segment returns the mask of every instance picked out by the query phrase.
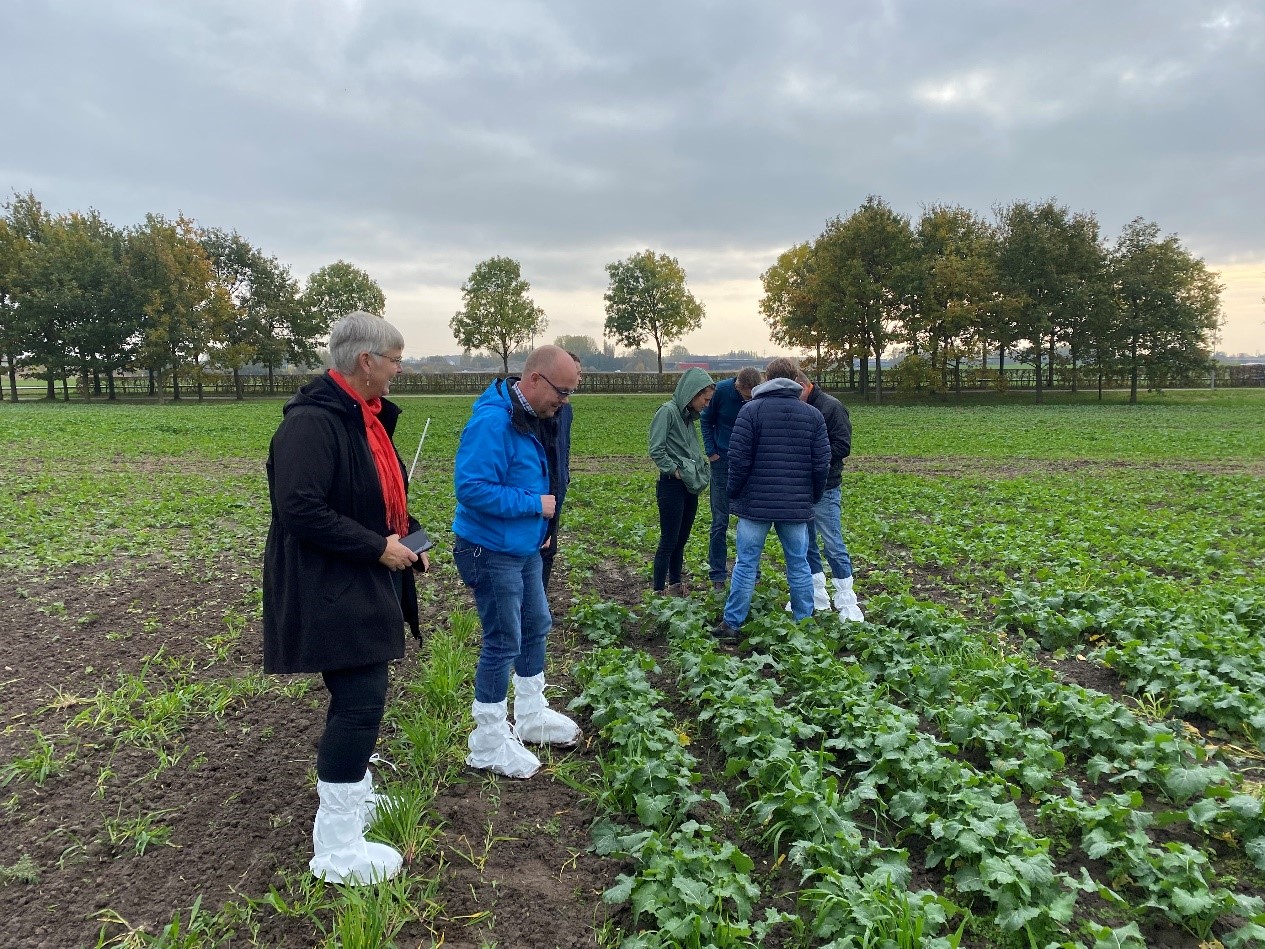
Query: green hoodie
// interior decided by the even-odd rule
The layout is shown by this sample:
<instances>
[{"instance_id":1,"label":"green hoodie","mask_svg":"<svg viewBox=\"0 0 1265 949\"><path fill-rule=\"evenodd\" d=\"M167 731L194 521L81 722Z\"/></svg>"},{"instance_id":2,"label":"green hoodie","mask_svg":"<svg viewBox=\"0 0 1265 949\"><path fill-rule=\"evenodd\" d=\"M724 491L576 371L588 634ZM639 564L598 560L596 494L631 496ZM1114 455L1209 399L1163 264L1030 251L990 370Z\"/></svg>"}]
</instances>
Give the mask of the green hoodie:
<instances>
[{"instance_id":1,"label":"green hoodie","mask_svg":"<svg viewBox=\"0 0 1265 949\"><path fill-rule=\"evenodd\" d=\"M715 383L705 370L696 367L686 370L676 386L673 398L658 409L652 421L649 436L649 454L661 472L670 475L679 469L684 486L693 494L700 494L710 483L710 466L704 453L698 431L694 424L699 417L698 413L689 411L689 403L702 391Z\"/></svg>"}]
</instances>

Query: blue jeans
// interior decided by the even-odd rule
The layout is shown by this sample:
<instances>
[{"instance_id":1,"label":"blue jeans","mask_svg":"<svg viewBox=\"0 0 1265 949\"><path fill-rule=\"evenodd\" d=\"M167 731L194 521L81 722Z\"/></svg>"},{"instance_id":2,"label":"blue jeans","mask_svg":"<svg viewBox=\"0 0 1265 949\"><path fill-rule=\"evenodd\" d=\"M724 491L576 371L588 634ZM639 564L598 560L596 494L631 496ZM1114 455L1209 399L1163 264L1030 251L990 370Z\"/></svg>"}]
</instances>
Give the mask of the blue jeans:
<instances>
[{"instance_id":1,"label":"blue jeans","mask_svg":"<svg viewBox=\"0 0 1265 949\"><path fill-rule=\"evenodd\" d=\"M482 703L496 703L506 699L511 667L520 677L531 677L544 671L546 639L553 622L543 587L541 558L538 552L524 557L497 552L474 544L458 536L454 543L453 558L462 580L472 589L482 627L482 643L475 676L475 700Z\"/></svg>"},{"instance_id":2,"label":"blue jeans","mask_svg":"<svg viewBox=\"0 0 1265 949\"><path fill-rule=\"evenodd\" d=\"M841 486L826 490L821 500L814 505L814 519L810 524L807 560L811 574L824 573L824 567L818 545L819 536L825 549L826 560L829 564L834 579L842 579L852 576L853 572L850 558L841 530Z\"/></svg>"},{"instance_id":3,"label":"blue jeans","mask_svg":"<svg viewBox=\"0 0 1265 949\"><path fill-rule=\"evenodd\" d=\"M723 456L711 463L710 501L711 521L708 551L709 579L714 582L724 582L728 577L727 554L727 534L730 518L730 500L727 493L727 478L728 468L727 457Z\"/></svg>"},{"instance_id":4,"label":"blue jeans","mask_svg":"<svg viewBox=\"0 0 1265 949\"><path fill-rule=\"evenodd\" d=\"M757 570L766 538L771 527L776 531L784 553L793 617L797 621L812 615L814 601L811 576L807 562L808 524L803 522L775 522L751 520L739 516L737 524L736 545L736 559L724 612L724 622L736 629L748 618L757 575Z\"/></svg>"}]
</instances>

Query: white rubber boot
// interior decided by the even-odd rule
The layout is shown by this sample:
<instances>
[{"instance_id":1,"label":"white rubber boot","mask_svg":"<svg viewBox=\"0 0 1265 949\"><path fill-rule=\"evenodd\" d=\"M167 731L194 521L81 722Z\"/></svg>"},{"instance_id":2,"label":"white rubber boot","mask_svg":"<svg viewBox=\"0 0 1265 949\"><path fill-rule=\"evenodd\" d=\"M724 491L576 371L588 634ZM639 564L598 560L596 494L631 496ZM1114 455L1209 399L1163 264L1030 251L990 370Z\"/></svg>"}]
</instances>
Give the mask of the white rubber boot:
<instances>
[{"instance_id":1,"label":"white rubber boot","mask_svg":"<svg viewBox=\"0 0 1265 949\"><path fill-rule=\"evenodd\" d=\"M833 606L839 613L842 620L859 622L864 621L864 616L858 604L857 598L853 589L853 577L834 578L834 589Z\"/></svg>"},{"instance_id":2,"label":"white rubber boot","mask_svg":"<svg viewBox=\"0 0 1265 949\"><path fill-rule=\"evenodd\" d=\"M829 610L831 606L831 600L827 590L826 576L824 572L812 574L814 608L814 612ZM792 604L788 601L785 605L785 612L792 612Z\"/></svg>"},{"instance_id":3,"label":"white rubber boot","mask_svg":"<svg viewBox=\"0 0 1265 949\"><path fill-rule=\"evenodd\" d=\"M390 846L367 841L364 836L363 812L366 781L352 783L330 783L318 781L317 788L320 801L313 828L314 856L308 865L313 875L329 882L361 885L388 880L398 873L402 865L402 855Z\"/></svg>"},{"instance_id":4,"label":"white rubber boot","mask_svg":"<svg viewBox=\"0 0 1265 949\"><path fill-rule=\"evenodd\" d=\"M523 746L522 742L511 728L507 719L507 702L503 700L497 703L473 702L472 713L476 726L468 740L469 753L465 762L472 767L492 771L513 778L529 778L541 768L540 760Z\"/></svg>"},{"instance_id":5,"label":"white rubber boot","mask_svg":"<svg viewBox=\"0 0 1265 949\"><path fill-rule=\"evenodd\" d=\"M521 741L532 744L551 745L567 748L574 747L581 736L581 729L568 717L551 709L544 694L545 679L544 672L525 678L513 674L514 696L514 716L515 730Z\"/></svg>"}]
</instances>

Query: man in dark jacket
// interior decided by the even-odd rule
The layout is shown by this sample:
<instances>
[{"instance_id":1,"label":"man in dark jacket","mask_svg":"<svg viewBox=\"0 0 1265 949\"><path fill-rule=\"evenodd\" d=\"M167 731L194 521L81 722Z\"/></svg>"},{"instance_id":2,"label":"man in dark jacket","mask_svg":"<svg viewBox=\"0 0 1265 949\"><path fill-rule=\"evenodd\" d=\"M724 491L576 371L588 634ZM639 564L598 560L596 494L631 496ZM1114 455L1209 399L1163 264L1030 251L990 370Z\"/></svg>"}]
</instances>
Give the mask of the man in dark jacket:
<instances>
[{"instance_id":1,"label":"man in dark jacket","mask_svg":"<svg viewBox=\"0 0 1265 949\"><path fill-rule=\"evenodd\" d=\"M851 451L852 428L847 408L840 401L813 384L802 371L796 380L802 386L801 399L821 412L825 421L831 448L831 463L825 492L814 508L814 517L809 530L808 563L812 575L815 609L824 610L833 607L845 621L863 621L864 617L854 592L852 563L843 536L841 524L841 491L843 463ZM824 569L818 543L820 537L833 575L835 592L832 600L827 593Z\"/></svg>"},{"instance_id":2,"label":"man in dark jacket","mask_svg":"<svg viewBox=\"0 0 1265 949\"><path fill-rule=\"evenodd\" d=\"M543 585L547 592L557 551L561 513L570 481L569 464L573 411L569 399L561 407L553 417L552 424L545 434L545 445L550 467L551 486L556 498L555 515L549 520L549 528L545 542L541 549ZM568 354L575 364L577 372L582 372L581 361L577 355L568 350Z\"/></svg>"},{"instance_id":3,"label":"man in dark jacket","mask_svg":"<svg viewBox=\"0 0 1265 949\"><path fill-rule=\"evenodd\" d=\"M727 492L729 440L739 411L752 397L752 389L761 382L759 370L745 366L734 378L718 381L712 400L700 415L700 425L704 442L704 450L711 465L711 480L710 499L711 521L708 553L709 577L714 589L722 590L728 573L727 562L727 535L730 517L730 506Z\"/></svg>"},{"instance_id":4,"label":"man in dark jacket","mask_svg":"<svg viewBox=\"0 0 1265 949\"><path fill-rule=\"evenodd\" d=\"M813 613L812 581L807 561L808 525L813 518L813 507L823 496L830 465L830 446L822 413L799 400L801 387L795 380L799 367L793 359L781 357L773 359L766 368L767 381L753 389L753 398L739 412L729 444L728 493L733 513L738 517L735 564L722 620L713 631L718 638L733 640L749 613L761 552L770 527L776 531L784 553L793 614L797 621Z\"/></svg>"}]
</instances>

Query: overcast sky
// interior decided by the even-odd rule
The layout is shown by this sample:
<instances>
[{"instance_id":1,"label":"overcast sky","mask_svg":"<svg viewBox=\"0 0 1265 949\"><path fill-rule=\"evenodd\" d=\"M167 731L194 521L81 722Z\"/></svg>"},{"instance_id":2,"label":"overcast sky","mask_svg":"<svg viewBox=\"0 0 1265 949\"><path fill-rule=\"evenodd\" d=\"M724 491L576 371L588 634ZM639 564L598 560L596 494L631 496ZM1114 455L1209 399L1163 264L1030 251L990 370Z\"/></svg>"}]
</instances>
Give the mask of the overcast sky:
<instances>
[{"instance_id":1,"label":"overcast sky","mask_svg":"<svg viewBox=\"0 0 1265 949\"><path fill-rule=\"evenodd\" d=\"M1227 287L1222 349L1265 353L1265 5L1258 1L988 2L599 2L484 3L467 0L218 0L134 2L6 2L0 16L0 189L32 192L53 212L96 208L118 226L138 223L151 211L234 230L289 265L299 279L341 257L371 272L387 293L387 316L405 332L411 355L457 352L447 321L461 305L460 286L478 261L497 254L517 258L550 322L547 334L601 334L606 264L648 247L678 257L707 313L703 328L684 341L695 353L770 348L758 309L760 275L787 246L816 237L831 217L848 215L871 193L915 218L927 204L956 203L990 215L997 204L1053 197L1073 210L1095 212L1109 240L1135 215L1152 220L1219 271Z\"/></svg>"}]
</instances>

